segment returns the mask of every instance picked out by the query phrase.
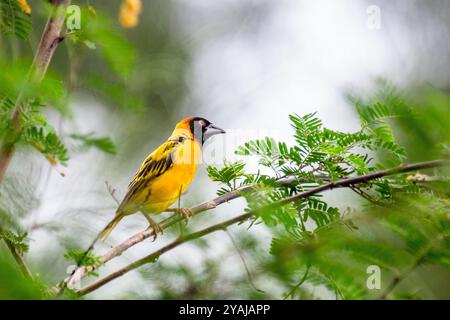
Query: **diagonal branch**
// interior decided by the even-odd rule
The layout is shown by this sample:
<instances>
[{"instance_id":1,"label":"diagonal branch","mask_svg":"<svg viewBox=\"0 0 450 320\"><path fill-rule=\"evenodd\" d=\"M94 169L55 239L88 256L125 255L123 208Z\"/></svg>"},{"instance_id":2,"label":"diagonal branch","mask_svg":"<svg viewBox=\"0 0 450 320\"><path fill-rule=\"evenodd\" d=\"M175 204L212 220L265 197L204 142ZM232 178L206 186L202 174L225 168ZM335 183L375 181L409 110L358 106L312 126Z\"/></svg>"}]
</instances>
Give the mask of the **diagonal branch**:
<instances>
[{"instance_id":1,"label":"diagonal branch","mask_svg":"<svg viewBox=\"0 0 450 320\"><path fill-rule=\"evenodd\" d=\"M52 0L53 10L44 28L30 71L30 77L40 82L44 77L54 54L59 44L63 38L61 37L61 33L64 23L66 6L70 3L70 0ZM20 106L22 103L22 92L20 92L17 98L13 109L11 113L11 120L13 131L4 140L0 149L0 181L2 180L14 154L14 149L17 138L21 131Z\"/></svg>"},{"instance_id":2,"label":"diagonal branch","mask_svg":"<svg viewBox=\"0 0 450 320\"><path fill-rule=\"evenodd\" d=\"M109 282L123 275L128 272L148 263L153 263L163 254L177 247L182 244L220 230L225 230L229 226L246 220L252 217L252 213L246 213L220 223L190 234L182 236L158 250L120 269L97 281L78 290L78 295L85 295L95 290Z\"/></svg>"},{"instance_id":3,"label":"diagonal branch","mask_svg":"<svg viewBox=\"0 0 450 320\"><path fill-rule=\"evenodd\" d=\"M153 230L150 226L149 228L134 235L123 242L107 251L100 259L103 264L120 255L131 247L141 242L153 235ZM240 197L247 192L253 189L255 186L251 185L229 192L214 199L200 204L190 208L193 216L197 215L202 212L213 209L222 204ZM52 292L59 292L64 283L69 287L86 277L90 272L96 270L92 265L87 267L80 267L70 276L63 280L62 284L56 286L52 288ZM163 220L160 224L163 230L183 220L177 213ZM299 180L295 177L288 177L277 180L277 183L281 185L288 185Z\"/></svg>"},{"instance_id":4,"label":"diagonal branch","mask_svg":"<svg viewBox=\"0 0 450 320\"><path fill-rule=\"evenodd\" d=\"M231 242L233 246L237 252L240 258L246 272L249 284L255 290L261 293L265 293L264 291L256 287L254 283L252 275L246 262L245 258L238 245L235 241L231 234L228 230L225 230L225 231Z\"/></svg>"},{"instance_id":5,"label":"diagonal branch","mask_svg":"<svg viewBox=\"0 0 450 320\"><path fill-rule=\"evenodd\" d=\"M398 167L393 168L374 172L365 175L342 179L334 182L330 182L322 185L318 187L310 189L306 191L271 204L268 207L283 205L294 201L303 198L328 190L336 188L348 187L357 184L369 182L369 181L388 176L403 173L422 169L426 169L440 167L450 165L450 160L431 160L433 161L428 161L411 164L402 165Z\"/></svg>"},{"instance_id":6,"label":"diagonal branch","mask_svg":"<svg viewBox=\"0 0 450 320\"><path fill-rule=\"evenodd\" d=\"M82 288L78 292L81 296L89 293L132 270L148 263L153 263L163 254L186 242L190 241L219 230L223 230L232 225L238 223L245 221L253 216L257 216L260 211L287 204L310 196L319 193L336 188L347 187L352 186L356 184L369 182L369 181L387 176L422 169L426 169L444 166L450 164L450 160L436 160L404 165L395 168L374 172L366 175L342 179L335 182L331 182L284 199L272 203L268 205L233 218L193 233L180 237L167 245L143 258L136 261L98 280L93 283ZM142 232L134 236L142 236Z\"/></svg>"}]
</instances>

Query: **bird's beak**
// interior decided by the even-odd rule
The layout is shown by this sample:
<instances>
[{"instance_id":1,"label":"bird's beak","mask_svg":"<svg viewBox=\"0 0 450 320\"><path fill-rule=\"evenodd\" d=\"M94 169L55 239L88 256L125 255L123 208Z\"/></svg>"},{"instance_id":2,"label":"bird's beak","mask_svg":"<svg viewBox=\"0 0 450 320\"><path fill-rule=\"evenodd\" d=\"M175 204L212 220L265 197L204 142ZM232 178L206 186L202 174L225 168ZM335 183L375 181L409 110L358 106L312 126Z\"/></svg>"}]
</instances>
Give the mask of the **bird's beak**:
<instances>
[{"instance_id":1,"label":"bird's beak","mask_svg":"<svg viewBox=\"0 0 450 320\"><path fill-rule=\"evenodd\" d=\"M207 127L207 131L211 131L212 133L212 135L219 134L225 134L226 132L226 131L212 124L211 124Z\"/></svg>"},{"instance_id":2,"label":"bird's beak","mask_svg":"<svg viewBox=\"0 0 450 320\"><path fill-rule=\"evenodd\" d=\"M218 134L222 134L226 133L225 130L222 129L212 124L211 124L207 126L205 131L203 135L203 141L205 141L209 138L213 136Z\"/></svg>"}]
</instances>

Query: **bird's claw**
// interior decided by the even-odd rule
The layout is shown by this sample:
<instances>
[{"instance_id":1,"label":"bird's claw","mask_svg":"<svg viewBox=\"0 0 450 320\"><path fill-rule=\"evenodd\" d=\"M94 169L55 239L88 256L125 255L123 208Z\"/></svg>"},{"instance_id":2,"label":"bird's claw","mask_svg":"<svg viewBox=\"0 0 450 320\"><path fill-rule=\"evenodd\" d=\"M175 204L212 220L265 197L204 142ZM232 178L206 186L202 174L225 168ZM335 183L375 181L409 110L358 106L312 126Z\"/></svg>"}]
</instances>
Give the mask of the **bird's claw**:
<instances>
[{"instance_id":1,"label":"bird's claw","mask_svg":"<svg viewBox=\"0 0 450 320\"><path fill-rule=\"evenodd\" d=\"M151 234L152 238L153 236L152 242L154 242L157 238L159 232L162 236L163 234L163 230L161 226L159 224L155 223L156 224L149 224L151 225L148 227L152 229Z\"/></svg>"},{"instance_id":2,"label":"bird's claw","mask_svg":"<svg viewBox=\"0 0 450 320\"><path fill-rule=\"evenodd\" d=\"M189 219L193 214L193 212L188 208L178 208L177 211L177 213L181 215L184 220L185 218L186 223L187 223Z\"/></svg>"}]
</instances>

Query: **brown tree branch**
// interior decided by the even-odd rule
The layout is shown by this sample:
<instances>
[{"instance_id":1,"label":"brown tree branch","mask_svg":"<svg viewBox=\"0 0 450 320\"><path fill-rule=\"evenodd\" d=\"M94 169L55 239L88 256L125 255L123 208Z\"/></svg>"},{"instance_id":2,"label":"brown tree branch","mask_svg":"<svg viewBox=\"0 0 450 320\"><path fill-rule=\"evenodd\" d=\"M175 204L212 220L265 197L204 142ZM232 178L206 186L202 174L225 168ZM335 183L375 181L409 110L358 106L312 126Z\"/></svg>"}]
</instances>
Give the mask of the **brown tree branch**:
<instances>
[{"instance_id":1,"label":"brown tree branch","mask_svg":"<svg viewBox=\"0 0 450 320\"><path fill-rule=\"evenodd\" d=\"M42 36L32 63L31 68L30 77L35 80L40 81L44 78L46 72L58 45L61 41L61 31L64 23L66 6L70 3L70 0L52 0L53 10L43 30ZM5 137L5 138L0 149L0 181L2 180L13 156L15 144L18 136L21 130L20 115L20 106L22 102L22 93L19 93L15 103L15 105L11 113L11 122L14 129L10 136Z\"/></svg>"},{"instance_id":2,"label":"brown tree branch","mask_svg":"<svg viewBox=\"0 0 450 320\"><path fill-rule=\"evenodd\" d=\"M193 233L180 237L167 245L156 251L118 270L91 284L84 287L77 291L80 296L90 293L109 282L123 275L128 272L148 263L153 263L163 254L186 242L199 238L211 233L221 230L225 230L229 226L244 221L252 216L251 212L246 214L243 214L236 217Z\"/></svg>"},{"instance_id":3,"label":"brown tree branch","mask_svg":"<svg viewBox=\"0 0 450 320\"><path fill-rule=\"evenodd\" d=\"M100 259L103 264L120 255L131 247L141 242L153 235L153 230L151 227L134 235L123 242L107 251ZM240 197L245 193L253 189L255 186L251 185L229 192L214 199L200 204L190 208L193 216L205 211L213 209L222 204ZM52 288L52 292L59 292L61 287L70 286L86 277L90 272L95 270L95 268L91 266L87 267L80 267L70 276L63 280L62 284L60 284ZM163 220L160 224L163 229L165 229L183 220L177 213ZM277 180L277 183L281 185L289 185L298 179L295 177L288 177Z\"/></svg>"},{"instance_id":4,"label":"brown tree branch","mask_svg":"<svg viewBox=\"0 0 450 320\"><path fill-rule=\"evenodd\" d=\"M54 54L59 44L63 39L61 33L65 19L66 7L70 4L71 0L52 0L53 7L53 11L46 24L39 44L34 61L33 60L32 76L39 80L43 79Z\"/></svg>"},{"instance_id":5,"label":"brown tree branch","mask_svg":"<svg viewBox=\"0 0 450 320\"><path fill-rule=\"evenodd\" d=\"M348 187L356 184L368 182L372 180L392 175L416 170L433 168L445 166L450 164L450 160L431 160L433 161L428 161L411 164L407 164L397 167L385 170L378 171L365 175L350 178L346 178L339 180L335 182L330 182L322 185L316 188L311 189L293 196L289 197L277 202L272 203L268 207L283 205L296 200L310 196L314 194L329 190L336 188Z\"/></svg>"},{"instance_id":6,"label":"brown tree branch","mask_svg":"<svg viewBox=\"0 0 450 320\"><path fill-rule=\"evenodd\" d=\"M185 236L180 237L174 241L151 254L128 265L98 280L91 284L84 287L77 292L82 296L93 291L111 281L123 275L128 272L148 263L152 263L164 253L186 242L216 231L225 229L229 226L246 220L253 216L257 215L260 211L287 204L291 202L296 201L327 190L331 190L335 188L348 187L356 184L369 182L369 181L387 176L422 169L433 168L448 165L450 164L450 160L433 160L419 163L404 165L395 168L374 172L366 175L342 179L335 182L331 182L270 204L256 210L243 214L231 219ZM133 237L143 237L143 231Z\"/></svg>"}]
</instances>

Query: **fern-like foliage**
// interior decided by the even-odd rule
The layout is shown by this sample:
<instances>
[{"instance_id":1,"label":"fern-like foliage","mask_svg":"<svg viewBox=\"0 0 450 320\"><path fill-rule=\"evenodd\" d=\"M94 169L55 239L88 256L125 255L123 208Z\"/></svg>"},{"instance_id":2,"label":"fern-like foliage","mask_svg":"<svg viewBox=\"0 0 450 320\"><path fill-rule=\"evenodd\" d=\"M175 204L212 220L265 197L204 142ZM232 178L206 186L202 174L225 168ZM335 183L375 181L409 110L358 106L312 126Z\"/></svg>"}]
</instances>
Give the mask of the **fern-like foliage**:
<instances>
[{"instance_id":1,"label":"fern-like foliage","mask_svg":"<svg viewBox=\"0 0 450 320\"><path fill-rule=\"evenodd\" d=\"M258 157L261 169L254 173L247 172L243 162L225 162L222 168L209 167L208 171L212 180L222 183L219 195L253 183L243 195L247 201L246 211L255 213L255 219L261 221L275 232L271 247L274 262L269 268L279 279L288 284L286 297L296 297L306 293L310 287L323 286L338 299L360 299L381 297L382 291L370 291L366 284L368 266L373 265L380 267L383 273L383 288L390 287L389 282L406 274L425 263L449 267L450 237L450 214L446 188L418 184L407 174L372 180L349 188L366 200L369 205L363 210L337 208L329 204L324 196L318 194L279 205L278 201L333 181L368 174L378 169L401 164L406 158L406 150L397 143L391 121L401 118L414 116L409 108L392 90L389 95L372 103L354 102L361 120L359 131L347 133L328 129L314 113L301 116L294 114L289 117L294 134L295 144L290 146L284 142L267 137L246 142L236 150L236 155ZM288 177L289 183L278 183ZM385 295L395 297L390 291ZM260 174L261 170L272 174Z\"/></svg>"},{"instance_id":2,"label":"fern-like foliage","mask_svg":"<svg viewBox=\"0 0 450 320\"><path fill-rule=\"evenodd\" d=\"M37 150L43 154L52 164L56 164L58 162L64 164L68 161L68 157L67 150L65 146L54 131L48 127L37 127L33 126L27 128L23 130L21 136L21 140L32 146Z\"/></svg>"},{"instance_id":3,"label":"fern-like foliage","mask_svg":"<svg viewBox=\"0 0 450 320\"><path fill-rule=\"evenodd\" d=\"M29 14L24 13L17 0L0 0L0 32L5 35L8 36L14 35L23 40L27 40L31 31L32 24L31 23L31 18Z\"/></svg>"},{"instance_id":4,"label":"fern-like foliage","mask_svg":"<svg viewBox=\"0 0 450 320\"><path fill-rule=\"evenodd\" d=\"M282 237L273 239L271 249L278 266L271 268L277 272L291 273L295 270L300 270L310 265L310 270L306 282L315 285L324 285L331 291L337 292L338 298L351 299L379 298L383 290L370 290L366 285L368 275L367 266L375 265L381 268L383 282L381 288L388 288L389 283L395 278L403 278L412 270L423 264L429 264L440 265L446 268L450 267L449 251L450 245L450 211L448 205L430 195L413 196L403 195L395 205L391 207L388 214L379 208L370 208L352 222L356 224L366 232L356 232L345 223L345 219L335 221L328 224L326 228L318 228L314 233L314 237ZM288 254L291 259L282 259ZM430 214L431 207L434 211Z\"/></svg>"},{"instance_id":5,"label":"fern-like foliage","mask_svg":"<svg viewBox=\"0 0 450 320\"><path fill-rule=\"evenodd\" d=\"M220 169L210 166L207 167L207 171L210 178L214 181L220 182L224 186L220 188L217 192L218 195L221 195L227 192L230 192L236 189L238 185L241 186L247 183L241 183L242 179L248 180L248 176L244 172L245 163L241 161L232 163L232 162L225 161L224 166Z\"/></svg>"},{"instance_id":6,"label":"fern-like foliage","mask_svg":"<svg viewBox=\"0 0 450 320\"><path fill-rule=\"evenodd\" d=\"M29 233L20 231L16 233L13 233L15 232L8 230L3 231L5 232L0 233L0 240L2 237L8 240L16 249L19 253L19 254L23 255L24 253L28 252L29 248L28 240L28 234Z\"/></svg>"},{"instance_id":7,"label":"fern-like foliage","mask_svg":"<svg viewBox=\"0 0 450 320\"><path fill-rule=\"evenodd\" d=\"M109 137L95 137L93 132L88 134L71 134L70 137L82 143L81 148L84 149L91 148L95 148L108 154L116 154L117 150L116 151L116 146L113 142Z\"/></svg>"},{"instance_id":8,"label":"fern-like foliage","mask_svg":"<svg viewBox=\"0 0 450 320\"><path fill-rule=\"evenodd\" d=\"M390 126L381 119L390 117L389 111L380 104L375 104L361 116L361 128L358 132L347 133L331 130L323 126L322 121L313 113L302 116L294 114L289 117L294 131L295 145L289 146L284 142L278 142L268 137L247 142L236 150L236 154L242 156L259 156L259 164L271 170L274 174L246 173L243 162L227 163L220 169L209 166L208 171L211 178L222 183L225 187L220 188L218 193L222 194L246 185L258 182L258 187L245 194L250 210L256 210L287 197L331 181L372 172L378 167L382 167L382 163L374 163L371 155L380 150L386 151L399 161L405 157L404 150L395 143ZM271 225L281 224L290 232L299 226L305 233L312 222L313 228L321 227L338 219L340 215L338 209L330 206L317 195L276 209L271 208L266 215L264 209L260 213L263 221ZM385 179L380 179L368 183L354 191L364 195L370 193L379 201L389 200L394 186ZM290 185L277 185L277 179L288 176L296 178ZM396 185L397 189L414 190L406 179Z\"/></svg>"},{"instance_id":9,"label":"fern-like foliage","mask_svg":"<svg viewBox=\"0 0 450 320\"><path fill-rule=\"evenodd\" d=\"M101 260L101 257L96 255L89 251L87 255L84 250L80 249L70 249L64 254L64 258L67 260L74 262L76 265L81 266L92 266L96 268L104 264ZM95 276L99 275L94 271L91 271L90 270L89 275Z\"/></svg>"},{"instance_id":10,"label":"fern-like foliage","mask_svg":"<svg viewBox=\"0 0 450 320\"><path fill-rule=\"evenodd\" d=\"M58 75L48 72L43 80L27 79L29 64L20 61L9 66L5 61L0 61L0 66L9 72L0 73L0 132L3 140L12 145L19 143L30 145L40 152L54 165L58 163L65 165L69 159L67 147L63 143L62 139L55 131L44 114L44 108L53 106L63 117L70 114L68 107L68 94L63 86L63 82ZM74 133L67 137L80 142L77 146L79 150L93 147L109 154L115 154L117 150L109 137L95 137L93 132L86 135ZM19 110L20 118L20 130L15 129L11 121L14 107ZM21 97L19 102L18 97Z\"/></svg>"},{"instance_id":11,"label":"fern-like foliage","mask_svg":"<svg viewBox=\"0 0 450 320\"><path fill-rule=\"evenodd\" d=\"M11 125L10 120L10 116L15 104L13 100L8 96L0 93L0 127L4 129L4 131L9 130Z\"/></svg>"}]
</instances>

